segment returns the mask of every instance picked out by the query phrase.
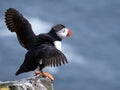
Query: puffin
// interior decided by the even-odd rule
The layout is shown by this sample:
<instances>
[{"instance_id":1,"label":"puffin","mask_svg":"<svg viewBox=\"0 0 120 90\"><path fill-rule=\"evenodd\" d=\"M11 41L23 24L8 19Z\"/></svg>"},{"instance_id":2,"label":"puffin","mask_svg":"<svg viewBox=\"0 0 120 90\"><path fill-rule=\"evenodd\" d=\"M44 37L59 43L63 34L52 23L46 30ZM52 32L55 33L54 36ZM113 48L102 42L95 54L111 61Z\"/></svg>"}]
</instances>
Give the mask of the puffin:
<instances>
[{"instance_id":1,"label":"puffin","mask_svg":"<svg viewBox=\"0 0 120 90\"><path fill-rule=\"evenodd\" d=\"M9 31L14 32L15 32L19 42L21 46L27 50L27 54L26 52L24 60L22 64L18 70L15 74L15 75L19 75L19 74L31 71L35 71L35 75L41 74L46 77L51 78L49 79L54 80L53 76L47 72L44 72L43 69L48 66L55 67L62 66L60 65L67 64L68 62L66 57L61 50L61 44L63 39L67 37L71 37L72 35L72 31L68 28L66 27L62 24L58 24L54 26L46 33L42 33L38 35L36 35L33 31L32 27L29 21L17 10L13 8L10 8L6 10L5 15L5 22L7 27ZM37 72L36 70L37 68Z\"/></svg>"}]
</instances>

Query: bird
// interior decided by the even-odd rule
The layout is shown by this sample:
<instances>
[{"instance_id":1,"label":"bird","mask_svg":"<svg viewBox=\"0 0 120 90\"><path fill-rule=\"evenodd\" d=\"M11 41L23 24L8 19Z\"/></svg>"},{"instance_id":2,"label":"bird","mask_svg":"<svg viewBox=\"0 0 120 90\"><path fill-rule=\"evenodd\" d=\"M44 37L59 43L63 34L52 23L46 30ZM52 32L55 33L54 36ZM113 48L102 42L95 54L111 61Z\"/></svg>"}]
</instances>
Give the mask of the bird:
<instances>
[{"instance_id":1,"label":"bird","mask_svg":"<svg viewBox=\"0 0 120 90\"><path fill-rule=\"evenodd\" d=\"M43 71L44 68L48 66L55 67L61 66L63 64L67 64L68 62L67 58L66 57L63 53L61 49L62 40L67 37L71 37L72 35L72 31L68 28L66 27L62 24L58 24L54 26L46 33L41 33L38 35L36 35L33 31L32 27L30 23L18 10L13 8L10 8L6 10L5 15L5 22L7 27L9 31L16 33L16 35L21 46L27 50L24 60L22 64L18 70L15 74L16 75L20 75L18 74L25 73L31 71L35 71L38 67L38 71L35 72L36 76L38 74L42 74L42 75L51 79L51 80L55 80L54 79L52 75L48 73Z\"/></svg>"}]
</instances>

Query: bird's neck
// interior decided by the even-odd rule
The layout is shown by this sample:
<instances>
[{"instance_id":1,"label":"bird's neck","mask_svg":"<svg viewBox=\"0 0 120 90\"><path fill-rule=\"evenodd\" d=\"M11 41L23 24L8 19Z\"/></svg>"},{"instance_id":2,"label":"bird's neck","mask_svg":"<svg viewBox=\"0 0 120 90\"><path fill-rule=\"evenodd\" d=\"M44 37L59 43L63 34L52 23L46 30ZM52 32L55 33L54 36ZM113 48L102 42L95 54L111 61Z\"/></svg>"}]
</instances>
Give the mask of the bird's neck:
<instances>
[{"instance_id":1,"label":"bird's neck","mask_svg":"<svg viewBox=\"0 0 120 90\"><path fill-rule=\"evenodd\" d=\"M59 37L58 37L56 33L52 31L51 31L47 34L49 35L55 39L55 41L61 41L63 40Z\"/></svg>"},{"instance_id":2,"label":"bird's neck","mask_svg":"<svg viewBox=\"0 0 120 90\"><path fill-rule=\"evenodd\" d=\"M61 51L61 41L54 41L54 44L57 49Z\"/></svg>"}]
</instances>

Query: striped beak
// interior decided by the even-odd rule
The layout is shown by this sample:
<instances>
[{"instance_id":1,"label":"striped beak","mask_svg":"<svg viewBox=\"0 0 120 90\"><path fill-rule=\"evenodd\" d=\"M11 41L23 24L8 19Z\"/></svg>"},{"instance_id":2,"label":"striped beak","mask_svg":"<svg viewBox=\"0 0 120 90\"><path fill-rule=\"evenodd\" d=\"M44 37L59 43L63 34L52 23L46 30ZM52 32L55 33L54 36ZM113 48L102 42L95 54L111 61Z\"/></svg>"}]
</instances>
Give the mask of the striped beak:
<instances>
[{"instance_id":1,"label":"striped beak","mask_svg":"<svg viewBox=\"0 0 120 90\"><path fill-rule=\"evenodd\" d=\"M67 37L68 35L68 37L72 37L72 32L69 28L68 31Z\"/></svg>"}]
</instances>

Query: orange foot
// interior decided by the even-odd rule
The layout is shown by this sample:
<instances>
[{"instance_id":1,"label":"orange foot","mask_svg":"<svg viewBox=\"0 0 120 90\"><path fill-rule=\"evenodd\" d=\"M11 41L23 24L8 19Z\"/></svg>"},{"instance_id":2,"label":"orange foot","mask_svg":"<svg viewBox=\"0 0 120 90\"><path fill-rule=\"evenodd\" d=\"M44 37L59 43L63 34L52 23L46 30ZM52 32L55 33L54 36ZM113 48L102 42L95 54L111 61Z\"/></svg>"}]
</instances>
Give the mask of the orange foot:
<instances>
[{"instance_id":1,"label":"orange foot","mask_svg":"<svg viewBox=\"0 0 120 90\"><path fill-rule=\"evenodd\" d=\"M53 81L54 79L54 77L50 74L46 72L35 71L35 75L41 74L45 77L47 77L51 80Z\"/></svg>"}]
</instances>

